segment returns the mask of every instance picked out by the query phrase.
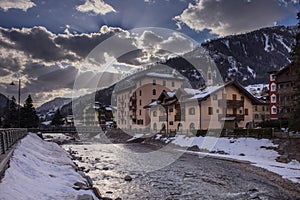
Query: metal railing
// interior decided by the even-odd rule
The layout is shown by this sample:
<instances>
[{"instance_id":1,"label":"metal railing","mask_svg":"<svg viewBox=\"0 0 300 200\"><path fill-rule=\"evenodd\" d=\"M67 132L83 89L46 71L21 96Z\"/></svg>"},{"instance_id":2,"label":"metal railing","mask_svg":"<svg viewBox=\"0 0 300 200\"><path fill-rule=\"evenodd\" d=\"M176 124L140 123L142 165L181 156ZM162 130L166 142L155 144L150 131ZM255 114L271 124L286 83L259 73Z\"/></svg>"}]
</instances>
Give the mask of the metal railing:
<instances>
[{"instance_id":1,"label":"metal railing","mask_svg":"<svg viewBox=\"0 0 300 200\"><path fill-rule=\"evenodd\" d=\"M18 141L27 135L27 129L19 128L17 129L0 129L0 154L5 154L9 149L11 147Z\"/></svg>"}]
</instances>

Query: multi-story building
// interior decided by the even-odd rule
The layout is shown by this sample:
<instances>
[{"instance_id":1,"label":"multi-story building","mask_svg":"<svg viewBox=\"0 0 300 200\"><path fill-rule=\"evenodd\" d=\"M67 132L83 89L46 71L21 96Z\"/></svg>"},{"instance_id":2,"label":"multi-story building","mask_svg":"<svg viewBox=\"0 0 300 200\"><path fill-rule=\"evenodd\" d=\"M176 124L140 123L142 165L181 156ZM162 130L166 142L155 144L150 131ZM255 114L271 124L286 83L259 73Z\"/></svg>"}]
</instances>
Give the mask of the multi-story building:
<instances>
[{"instance_id":1,"label":"multi-story building","mask_svg":"<svg viewBox=\"0 0 300 200\"><path fill-rule=\"evenodd\" d=\"M130 77L120 82L116 87L115 91L117 102L117 126L122 129L134 130L139 129L144 129L149 126L150 122L149 110L143 108L150 103L156 100L163 91L169 91L180 88L182 84L184 79L180 76L173 72L169 73L165 73L153 72L145 70Z\"/></svg>"},{"instance_id":2,"label":"multi-story building","mask_svg":"<svg viewBox=\"0 0 300 200\"><path fill-rule=\"evenodd\" d=\"M253 110L253 118L254 126L256 126L261 122L267 120L271 119L270 118L269 103L267 102L262 102L261 100L261 102L254 105Z\"/></svg>"},{"instance_id":3,"label":"multi-story building","mask_svg":"<svg viewBox=\"0 0 300 200\"><path fill-rule=\"evenodd\" d=\"M226 128L231 129L239 127L246 127L253 123L253 106L261 103L247 91L238 83L235 81L230 81L221 85L209 86L203 89L181 89L171 92L163 91L157 100L156 100L145 107L150 108L151 124L151 128L153 132L175 132L179 131L190 132L197 129L201 130Z\"/></svg>"},{"instance_id":4,"label":"multi-story building","mask_svg":"<svg viewBox=\"0 0 300 200\"><path fill-rule=\"evenodd\" d=\"M99 124L102 129L102 130L106 130L106 129L115 125L114 117L113 113L114 109L113 107L104 105L98 102L95 103L96 116L95 116Z\"/></svg>"},{"instance_id":5,"label":"multi-story building","mask_svg":"<svg viewBox=\"0 0 300 200\"><path fill-rule=\"evenodd\" d=\"M297 70L290 65L288 65L276 73L277 95L278 99L277 100L278 114L278 118L283 119L288 119L293 111L294 111L295 107L296 89L295 84L297 80Z\"/></svg>"}]
</instances>

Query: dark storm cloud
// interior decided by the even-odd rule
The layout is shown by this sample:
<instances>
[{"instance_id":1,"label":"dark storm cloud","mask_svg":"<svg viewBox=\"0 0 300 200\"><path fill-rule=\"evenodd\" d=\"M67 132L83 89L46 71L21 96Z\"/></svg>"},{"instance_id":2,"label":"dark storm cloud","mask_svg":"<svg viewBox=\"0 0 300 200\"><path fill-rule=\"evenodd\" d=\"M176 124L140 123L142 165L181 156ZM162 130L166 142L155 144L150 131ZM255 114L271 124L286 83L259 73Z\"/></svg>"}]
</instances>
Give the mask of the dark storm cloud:
<instances>
[{"instance_id":1,"label":"dark storm cloud","mask_svg":"<svg viewBox=\"0 0 300 200\"><path fill-rule=\"evenodd\" d=\"M7 70L8 71L15 72L20 70L22 66L22 65L18 59L11 57L0 57L0 67ZM1 74L1 76L6 76L3 74Z\"/></svg>"},{"instance_id":2,"label":"dark storm cloud","mask_svg":"<svg viewBox=\"0 0 300 200\"><path fill-rule=\"evenodd\" d=\"M1 28L0 31L3 37L5 37L15 44L13 47L18 50L22 51L32 58L37 59L41 59L47 62L52 61L59 61L64 59L71 60L78 60L75 56L66 52L62 49L56 44L55 45L54 39L55 35L54 35L45 28L43 27L35 27L30 29L5 29Z\"/></svg>"},{"instance_id":3,"label":"dark storm cloud","mask_svg":"<svg viewBox=\"0 0 300 200\"><path fill-rule=\"evenodd\" d=\"M30 80L30 82L28 82L23 90L25 93L30 92L32 93L44 91L42 92L50 92L54 90L67 89L72 89L74 84L74 81L78 71L75 67L71 66L69 66L63 69L57 66L50 66L50 67L40 64L35 63L27 67L23 73L28 73ZM30 74L30 72L34 72L36 74Z\"/></svg>"},{"instance_id":4,"label":"dark storm cloud","mask_svg":"<svg viewBox=\"0 0 300 200\"><path fill-rule=\"evenodd\" d=\"M90 34L70 35L60 35L54 39L56 44L60 45L63 49L74 52L75 53L79 56L83 58L87 56L91 50L95 48L98 44L102 42L106 39L112 36L114 33L111 32L103 34L99 33Z\"/></svg>"}]
</instances>

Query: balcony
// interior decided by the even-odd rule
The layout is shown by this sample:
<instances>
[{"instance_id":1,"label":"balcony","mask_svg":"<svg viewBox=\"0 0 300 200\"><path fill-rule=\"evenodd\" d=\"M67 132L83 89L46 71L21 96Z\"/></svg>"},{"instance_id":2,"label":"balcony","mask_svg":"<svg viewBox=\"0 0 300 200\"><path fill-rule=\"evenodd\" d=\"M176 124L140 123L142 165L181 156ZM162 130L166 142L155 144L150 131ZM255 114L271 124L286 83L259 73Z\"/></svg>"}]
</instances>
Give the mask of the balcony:
<instances>
[{"instance_id":1,"label":"balcony","mask_svg":"<svg viewBox=\"0 0 300 200\"><path fill-rule=\"evenodd\" d=\"M159 122L163 122L167 121L167 116L159 116Z\"/></svg>"},{"instance_id":2,"label":"balcony","mask_svg":"<svg viewBox=\"0 0 300 200\"><path fill-rule=\"evenodd\" d=\"M178 114L176 114L175 117L175 121L185 121L185 115L184 115L180 113Z\"/></svg>"},{"instance_id":3,"label":"balcony","mask_svg":"<svg viewBox=\"0 0 300 200\"><path fill-rule=\"evenodd\" d=\"M219 114L218 118L219 120L220 121L225 119L223 118L235 118L235 121L244 121L245 117L244 119L244 115L240 114L225 114L227 115L223 114Z\"/></svg>"},{"instance_id":4,"label":"balcony","mask_svg":"<svg viewBox=\"0 0 300 200\"><path fill-rule=\"evenodd\" d=\"M218 100L218 106L220 107L224 107L226 106L232 108L237 108L244 107L244 101L242 100L231 100L222 99Z\"/></svg>"}]
</instances>

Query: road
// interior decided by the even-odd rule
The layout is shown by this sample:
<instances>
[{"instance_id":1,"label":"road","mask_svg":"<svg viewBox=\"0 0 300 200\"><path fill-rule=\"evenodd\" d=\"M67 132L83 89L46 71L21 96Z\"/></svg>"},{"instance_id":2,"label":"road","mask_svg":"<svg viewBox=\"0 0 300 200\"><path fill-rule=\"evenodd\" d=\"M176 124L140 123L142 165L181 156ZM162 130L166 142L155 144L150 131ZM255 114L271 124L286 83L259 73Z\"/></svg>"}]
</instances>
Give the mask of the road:
<instances>
[{"instance_id":1,"label":"road","mask_svg":"<svg viewBox=\"0 0 300 200\"><path fill-rule=\"evenodd\" d=\"M81 166L85 167L93 181L95 186L99 188L103 196L114 198L119 197L123 199L216 199L279 199L277 200L291 199L286 191L275 186L265 179L247 171L242 168L236 163L210 158L200 158L196 155L184 154L177 159L173 163L166 165L164 155L173 154L168 152L159 152L159 154L155 154L157 163L151 161L145 164L150 167L150 169L144 166L146 160L135 158L127 153L130 152L139 156L146 156L147 153L157 151L152 146L140 144L94 144L92 145L65 145L64 149L71 149L78 152L78 156L82 157L81 161L75 161ZM129 182L124 180L125 175L129 175L134 179ZM159 166L157 170L150 170L152 164Z\"/></svg>"}]
</instances>

